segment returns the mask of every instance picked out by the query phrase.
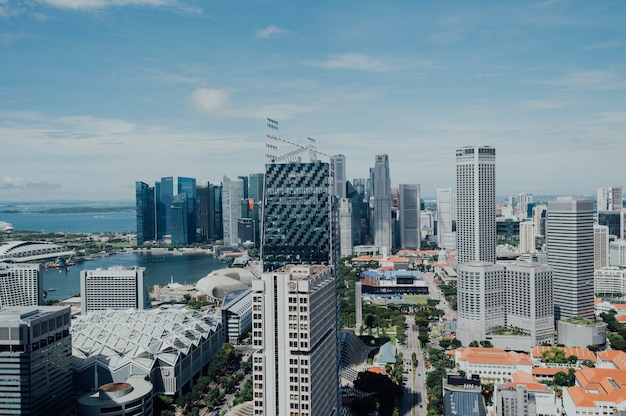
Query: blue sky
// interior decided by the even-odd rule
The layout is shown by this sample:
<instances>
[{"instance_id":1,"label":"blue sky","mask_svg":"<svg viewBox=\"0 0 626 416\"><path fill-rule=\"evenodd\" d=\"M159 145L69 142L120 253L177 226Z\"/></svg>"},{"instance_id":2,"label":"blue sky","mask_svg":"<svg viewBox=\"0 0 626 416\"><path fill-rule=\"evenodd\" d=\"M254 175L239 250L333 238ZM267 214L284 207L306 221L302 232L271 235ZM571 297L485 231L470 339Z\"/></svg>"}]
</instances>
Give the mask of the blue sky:
<instances>
[{"instance_id":1,"label":"blue sky","mask_svg":"<svg viewBox=\"0 0 626 416\"><path fill-rule=\"evenodd\" d=\"M454 187L456 147L487 144L497 148L497 194L594 194L597 186L626 185L626 1L557 1L315 1L59 0L0 0L0 202L57 199L134 200L134 180L151 183L163 176L187 176L218 183L223 175L236 176L264 171L265 117L280 121L280 136L304 145L307 135L316 139L319 152L346 155L348 178L366 177L377 153L389 154L392 184L420 183L423 196L434 196L436 187Z\"/></svg>"}]
</instances>

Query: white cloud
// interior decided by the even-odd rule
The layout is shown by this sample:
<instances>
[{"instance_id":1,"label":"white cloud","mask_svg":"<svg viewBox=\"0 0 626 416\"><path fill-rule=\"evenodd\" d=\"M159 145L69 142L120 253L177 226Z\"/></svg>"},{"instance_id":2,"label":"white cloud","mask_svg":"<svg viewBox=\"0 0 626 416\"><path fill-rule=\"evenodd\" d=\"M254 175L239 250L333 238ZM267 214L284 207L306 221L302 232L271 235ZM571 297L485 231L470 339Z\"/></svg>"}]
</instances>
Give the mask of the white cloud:
<instances>
[{"instance_id":1,"label":"white cloud","mask_svg":"<svg viewBox=\"0 0 626 416\"><path fill-rule=\"evenodd\" d=\"M567 103L561 101L545 100L527 100L521 102L521 106L527 108L535 110L547 110L561 108L567 105Z\"/></svg>"},{"instance_id":2,"label":"white cloud","mask_svg":"<svg viewBox=\"0 0 626 416\"><path fill-rule=\"evenodd\" d=\"M255 37L260 38L267 38L271 37L284 35L289 34L289 30L281 28L275 25L270 25L266 27L261 29L260 29L255 32Z\"/></svg>"},{"instance_id":3,"label":"white cloud","mask_svg":"<svg viewBox=\"0 0 626 416\"><path fill-rule=\"evenodd\" d=\"M310 65L329 69L347 69L376 72L382 72L390 69L389 65L382 61L363 54L353 53L343 53L345 54L336 55L327 60L322 62L312 63Z\"/></svg>"},{"instance_id":4,"label":"white cloud","mask_svg":"<svg viewBox=\"0 0 626 416\"><path fill-rule=\"evenodd\" d=\"M576 89L581 89L598 91L602 91L626 88L626 80L618 71L591 70L593 71L580 71L567 74L559 78L542 82L544 84L559 86Z\"/></svg>"},{"instance_id":5,"label":"white cloud","mask_svg":"<svg viewBox=\"0 0 626 416\"><path fill-rule=\"evenodd\" d=\"M155 80L167 84L174 84L178 83L187 84L196 84L200 83L201 79L183 75L173 74L168 73L154 69L146 69L145 71L152 76Z\"/></svg>"},{"instance_id":6,"label":"white cloud","mask_svg":"<svg viewBox=\"0 0 626 416\"><path fill-rule=\"evenodd\" d=\"M190 106L199 111L210 113L217 113L224 109L226 104L228 103L230 93L221 89L216 89L200 88L193 92L187 99Z\"/></svg>"},{"instance_id":7,"label":"white cloud","mask_svg":"<svg viewBox=\"0 0 626 416\"><path fill-rule=\"evenodd\" d=\"M176 1L172 0L39 0L40 3L50 7L75 10L94 10L103 9L108 7L131 6L152 6L156 7L169 6L177 6Z\"/></svg>"},{"instance_id":8,"label":"white cloud","mask_svg":"<svg viewBox=\"0 0 626 416\"><path fill-rule=\"evenodd\" d=\"M29 181L22 177L15 177L5 176L0 179L0 189L4 190L15 189L32 190L36 190L53 189L60 188L60 185L53 182L48 181L44 181L36 182Z\"/></svg>"}]
</instances>

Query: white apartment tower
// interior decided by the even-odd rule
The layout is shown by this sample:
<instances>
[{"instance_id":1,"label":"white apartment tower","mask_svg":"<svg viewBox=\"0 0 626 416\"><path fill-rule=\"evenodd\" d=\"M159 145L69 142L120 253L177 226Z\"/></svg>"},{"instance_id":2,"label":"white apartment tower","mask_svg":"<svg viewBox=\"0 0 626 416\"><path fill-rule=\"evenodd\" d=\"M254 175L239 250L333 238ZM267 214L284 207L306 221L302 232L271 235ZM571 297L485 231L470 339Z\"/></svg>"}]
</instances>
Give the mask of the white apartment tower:
<instances>
[{"instance_id":1,"label":"white apartment tower","mask_svg":"<svg viewBox=\"0 0 626 416\"><path fill-rule=\"evenodd\" d=\"M553 269L553 294L555 309L555 317L557 321L579 316L589 319L594 319L594 295L593 291L594 265L593 213L594 207L593 201L577 199L570 197L562 197L548 203L546 227L546 236L548 263Z\"/></svg>"},{"instance_id":2,"label":"white apartment tower","mask_svg":"<svg viewBox=\"0 0 626 416\"><path fill-rule=\"evenodd\" d=\"M454 202L455 202L452 191L452 188L437 188L437 241L438 247L446 249L454 249L456 246L456 237L453 232L454 208Z\"/></svg>"},{"instance_id":3,"label":"white apartment tower","mask_svg":"<svg viewBox=\"0 0 626 416\"><path fill-rule=\"evenodd\" d=\"M609 226L594 224L593 228L594 250L594 270L601 268L608 267L609 263Z\"/></svg>"},{"instance_id":4,"label":"white apartment tower","mask_svg":"<svg viewBox=\"0 0 626 416\"><path fill-rule=\"evenodd\" d=\"M456 150L457 212L457 240L458 260L459 264L479 261L496 262L495 181L495 169L496 155L495 148L487 146L467 146Z\"/></svg>"},{"instance_id":5,"label":"white apartment tower","mask_svg":"<svg viewBox=\"0 0 626 416\"><path fill-rule=\"evenodd\" d=\"M619 240L609 242L609 266L620 267L626 267L626 240L621 239Z\"/></svg>"},{"instance_id":6,"label":"white apartment tower","mask_svg":"<svg viewBox=\"0 0 626 416\"><path fill-rule=\"evenodd\" d=\"M520 232L519 249L520 254L531 254L536 253L535 238L535 226L534 222L528 221L524 221L519 224L520 228Z\"/></svg>"},{"instance_id":7,"label":"white apartment tower","mask_svg":"<svg viewBox=\"0 0 626 416\"><path fill-rule=\"evenodd\" d=\"M374 244L379 247L386 247L390 250L392 246L391 209L391 187L388 155L384 154L380 155L376 155L373 175L374 177L373 195L374 239Z\"/></svg>"},{"instance_id":8,"label":"white apartment tower","mask_svg":"<svg viewBox=\"0 0 626 416\"><path fill-rule=\"evenodd\" d=\"M339 200L339 224L340 246L340 256L350 256L353 252L353 231L352 233L353 212L352 201L346 197Z\"/></svg>"},{"instance_id":9,"label":"white apartment tower","mask_svg":"<svg viewBox=\"0 0 626 416\"><path fill-rule=\"evenodd\" d=\"M597 211L622 211L622 206L623 192L622 187L614 186L610 186L608 187L601 187L597 189Z\"/></svg>"},{"instance_id":10,"label":"white apartment tower","mask_svg":"<svg viewBox=\"0 0 626 416\"><path fill-rule=\"evenodd\" d=\"M107 269L82 270L80 274L81 304L81 313L85 314L93 311L113 309L117 310L126 309L150 309L151 305L149 295L144 282L144 276L145 268L139 267L126 267L114 266Z\"/></svg>"},{"instance_id":11,"label":"white apartment tower","mask_svg":"<svg viewBox=\"0 0 626 416\"><path fill-rule=\"evenodd\" d=\"M261 279L252 281L253 299L252 343L256 350L253 354L253 415L273 416L280 415L299 416L338 415L338 364L336 283L331 266L288 265L272 272L263 273Z\"/></svg>"},{"instance_id":12,"label":"white apartment tower","mask_svg":"<svg viewBox=\"0 0 626 416\"><path fill-rule=\"evenodd\" d=\"M22 264L0 263L0 307L17 306L32 306L43 305L43 294L41 268L41 264Z\"/></svg>"},{"instance_id":13,"label":"white apartment tower","mask_svg":"<svg viewBox=\"0 0 626 416\"><path fill-rule=\"evenodd\" d=\"M400 227L401 247L405 249L420 249L421 244L420 209L420 184L399 184Z\"/></svg>"},{"instance_id":14,"label":"white apartment tower","mask_svg":"<svg viewBox=\"0 0 626 416\"><path fill-rule=\"evenodd\" d=\"M339 199L346 198L346 159L345 155L340 154L331 157L330 162L334 173L333 186L333 194Z\"/></svg>"},{"instance_id":15,"label":"white apartment tower","mask_svg":"<svg viewBox=\"0 0 626 416\"><path fill-rule=\"evenodd\" d=\"M222 204L223 226L223 240L226 245L238 245L239 241L238 234L238 221L242 216L241 202L244 197L244 183L242 178L229 178L224 176L222 184Z\"/></svg>"}]
</instances>

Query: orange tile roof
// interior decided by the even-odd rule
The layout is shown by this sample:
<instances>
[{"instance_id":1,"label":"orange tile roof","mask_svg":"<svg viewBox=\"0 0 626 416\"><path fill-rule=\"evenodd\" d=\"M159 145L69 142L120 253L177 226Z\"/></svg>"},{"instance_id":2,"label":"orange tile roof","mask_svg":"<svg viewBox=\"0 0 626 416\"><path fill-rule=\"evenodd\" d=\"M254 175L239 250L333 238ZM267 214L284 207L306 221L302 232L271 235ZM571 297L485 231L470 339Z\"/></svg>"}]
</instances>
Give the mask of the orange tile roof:
<instances>
[{"instance_id":1,"label":"orange tile roof","mask_svg":"<svg viewBox=\"0 0 626 416\"><path fill-rule=\"evenodd\" d=\"M567 392L577 406L582 407L596 407L595 402L599 401L618 404L626 401L626 370L616 369L594 368L584 368L581 370L576 371L577 386L567 388Z\"/></svg>"},{"instance_id":2,"label":"orange tile roof","mask_svg":"<svg viewBox=\"0 0 626 416\"><path fill-rule=\"evenodd\" d=\"M519 385L525 385L528 390L537 391L547 391L547 386L543 384L538 382L534 376L523 371L515 371L512 375L513 382L506 383L507 386L515 387Z\"/></svg>"},{"instance_id":3,"label":"orange tile roof","mask_svg":"<svg viewBox=\"0 0 626 416\"><path fill-rule=\"evenodd\" d=\"M532 374L536 376L553 376L557 373L561 371L567 372L567 369L558 368L538 367L534 367L532 370Z\"/></svg>"},{"instance_id":4,"label":"orange tile roof","mask_svg":"<svg viewBox=\"0 0 626 416\"><path fill-rule=\"evenodd\" d=\"M508 365L512 366L519 365L532 365L532 361L528 355L524 353L518 353L496 348L468 347L467 348L459 349L460 353L459 359L463 361L474 363Z\"/></svg>"},{"instance_id":5,"label":"orange tile roof","mask_svg":"<svg viewBox=\"0 0 626 416\"><path fill-rule=\"evenodd\" d=\"M626 352L618 350L606 350L598 353L598 357L603 361L609 361L613 363L618 369L626 369Z\"/></svg>"},{"instance_id":6,"label":"orange tile roof","mask_svg":"<svg viewBox=\"0 0 626 416\"><path fill-rule=\"evenodd\" d=\"M378 374L382 374L383 373L383 369L378 367L371 367L367 369L367 371Z\"/></svg>"},{"instance_id":7,"label":"orange tile roof","mask_svg":"<svg viewBox=\"0 0 626 416\"><path fill-rule=\"evenodd\" d=\"M564 347L542 346L537 346L532 349L531 352L532 357L540 359L542 357L542 353L549 350L553 348L557 348L565 351L565 356L566 358L573 355L577 357L580 360L588 360L594 363L597 361L596 355L590 350L586 348L576 347Z\"/></svg>"},{"instance_id":8,"label":"orange tile roof","mask_svg":"<svg viewBox=\"0 0 626 416\"><path fill-rule=\"evenodd\" d=\"M617 321L621 323L625 323L626 321L626 315L617 315L616 318Z\"/></svg>"}]
</instances>

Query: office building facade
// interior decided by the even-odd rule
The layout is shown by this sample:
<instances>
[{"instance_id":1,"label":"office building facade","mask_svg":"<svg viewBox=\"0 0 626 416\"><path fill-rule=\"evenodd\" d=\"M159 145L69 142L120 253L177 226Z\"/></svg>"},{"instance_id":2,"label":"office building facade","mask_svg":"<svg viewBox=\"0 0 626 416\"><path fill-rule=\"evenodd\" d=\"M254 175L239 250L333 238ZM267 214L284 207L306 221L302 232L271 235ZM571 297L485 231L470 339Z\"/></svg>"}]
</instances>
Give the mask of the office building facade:
<instances>
[{"instance_id":1,"label":"office building facade","mask_svg":"<svg viewBox=\"0 0 626 416\"><path fill-rule=\"evenodd\" d=\"M196 241L196 223L197 201L197 187L195 178L183 177L178 177L178 197L182 199L182 195L185 195L187 199L187 243L192 243Z\"/></svg>"},{"instance_id":2,"label":"office building facade","mask_svg":"<svg viewBox=\"0 0 626 416\"><path fill-rule=\"evenodd\" d=\"M305 163L299 162L266 164L265 204L263 209L262 240L261 252L264 271L272 271L288 264L302 264L336 265L339 253L338 214L334 197L330 192L330 168L328 163L317 161Z\"/></svg>"},{"instance_id":3,"label":"office building facade","mask_svg":"<svg viewBox=\"0 0 626 416\"><path fill-rule=\"evenodd\" d=\"M609 230L607 226L600 225L594 224L593 228L594 250L594 271L600 268L609 267Z\"/></svg>"},{"instance_id":4,"label":"office building facade","mask_svg":"<svg viewBox=\"0 0 626 416\"><path fill-rule=\"evenodd\" d=\"M487 146L467 146L456 150L456 174L457 188L456 192L457 224L456 235L459 264L477 261L495 262L496 256L495 189L496 191L495 174L496 152L494 148Z\"/></svg>"},{"instance_id":5,"label":"office building facade","mask_svg":"<svg viewBox=\"0 0 626 416\"><path fill-rule=\"evenodd\" d=\"M399 184L399 214L400 244L402 249L415 249L419 250L421 246L420 207L420 184Z\"/></svg>"},{"instance_id":6,"label":"office building facade","mask_svg":"<svg viewBox=\"0 0 626 416\"><path fill-rule=\"evenodd\" d=\"M189 233L188 221L189 217L188 212L188 207L189 199L186 193L176 195L173 199L170 209L171 217L171 223L170 227L172 244L177 244L184 245L189 243L189 238L188 231Z\"/></svg>"},{"instance_id":7,"label":"office building facade","mask_svg":"<svg viewBox=\"0 0 626 416\"><path fill-rule=\"evenodd\" d=\"M115 310L136 309L142 310L151 308L149 294L144 282L144 276L145 268L139 267L122 268L118 266L107 269L82 270L80 274L81 304L81 313L84 314L95 311L111 309Z\"/></svg>"},{"instance_id":8,"label":"office building facade","mask_svg":"<svg viewBox=\"0 0 626 416\"><path fill-rule=\"evenodd\" d=\"M264 196L264 179L265 175L262 173L258 173L254 174L249 174L249 190L248 194L249 198L253 199L256 203L258 202L262 204Z\"/></svg>"},{"instance_id":9,"label":"office building facade","mask_svg":"<svg viewBox=\"0 0 626 416\"><path fill-rule=\"evenodd\" d=\"M156 230L155 217L156 213L155 202L155 195L154 188L143 182L137 181L135 186L136 206L137 240L137 245L140 246L147 242L152 241L156 239Z\"/></svg>"},{"instance_id":10,"label":"office building facade","mask_svg":"<svg viewBox=\"0 0 626 416\"><path fill-rule=\"evenodd\" d=\"M437 191L437 243L438 247L446 249L452 249L456 248L456 235L453 231L453 223L455 216L455 211L454 206L455 202L455 198L452 192L452 188L437 188L436 193Z\"/></svg>"},{"instance_id":11,"label":"office building facade","mask_svg":"<svg viewBox=\"0 0 626 416\"><path fill-rule=\"evenodd\" d=\"M44 301L43 292L43 283L41 271L41 264L22 264L0 263L0 307L17 306L32 306L43 305Z\"/></svg>"},{"instance_id":12,"label":"office building facade","mask_svg":"<svg viewBox=\"0 0 626 416\"><path fill-rule=\"evenodd\" d=\"M567 319L579 316L589 319L594 319L593 288L594 256L593 243L593 201L577 199L570 197L561 197L554 201L549 201L547 213L546 236L548 263L553 269L555 320Z\"/></svg>"},{"instance_id":13,"label":"office building facade","mask_svg":"<svg viewBox=\"0 0 626 416\"><path fill-rule=\"evenodd\" d=\"M609 242L609 265L615 267L626 267L626 240L621 239L619 240Z\"/></svg>"},{"instance_id":14,"label":"office building facade","mask_svg":"<svg viewBox=\"0 0 626 416\"><path fill-rule=\"evenodd\" d=\"M339 200L339 223L340 245L340 256L350 256L353 252L353 247L354 243L353 238L353 208L352 201L346 197Z\"/></svg>"},{"instance_id":15,"label":"office building facade","mask_svg":"<svg viewBox=\"0 0 626 416\"><path fill-rule=\"evenodd\" d=\"M171 233L170 227L171 223L171 207L173 200L174 192L173 177L162 177L160 182L156 182L155 187L156 191L157 217L157 239L162 240L165 235L170 235Z\"/></svg>"},{"instance_id":16,"label":"office building facade","mask_svg":"<svg viewBox=\"0 0 626 416\"><path fill-rule=\"evenodd\" d=\"M68 411L72 403L73 376L71 367L72 351L70 328L71 307L50 306L22 306L14 307L0 308L0 415L60 415Z\"/></svg>"},{"instance_id":17,"label":"office building facade","mask_svg":"<svg viewBox=\"0 0 626 416\"><path fill-rule=\"evenodd\" d=\"M624 215L623 211L598 211L597 215L598 221L598 225L603 225L609 227L609 234L619 239L624 237Z\"/></svg>"},{"instance_id":18,"label":"office building facade","mask_svg":"<svg viewBox=\"0 0 626 416\"><path fill-rule=\"evenodd\" d=\"M391 202L391 188L389 164L388 155L383 154L375 156L375 165L373 171L373 229L374 245L381 247L385 247L390 251L392 247L392 225Z\"/></svg>"},{"instance_id":19,"label":"office building facade","mask_svg":"<svg viewBox=\"0 0 626 416\"><path fill-rule=\"evenodd\" d=\"M244 184L242 179L238 178L232 179L224 176L222 184L222 197L223 235L224 243L228 245L237 245L239 241L238 236L238 221L242 216L241 202L244 198Z\"/></svg>"},{"instance_id":20,"label":"office building facade","mask_svg":"<svg viewBox=\"0 0 626 416\"><path fill-rule=\"evenodd\" d=\"M252 321L252 340L255 351L253 355L253 415L289 415L296 416L339 415L337 396L339 389L337 373L338 363L336 281L332 267L303 265L289 265L269 273L264 273L261 279L252 281L253 300Z\"/></svg>"},{"instance_id":21,"label":"office building facade","mask_svg":"<svg viewBox=\"0 0 626 416\"><path fill-rule=\"evenodd\" d=\"M597 189L597 211L621 211L623 204L623 188L620 186L611 186L607 187L601 187Z\"/></svg>"},{"instance_id":22,"label":"office building facade","mask_svg":"<svg viewBox=\"0 0 626 416\"><path fill-rule=\"evenodd\" d=\"M333 193L337 198L339 200L346 197L346 157L340 154L331 157L330 161L333 175Z\"/></svg>"},{"instance_id":23,"label":"office building facade","mask_svg":"<svg viewBox=\"0 0 626 416\"><path fill-rule=\"evenodd\" d=\"M535 236L535 226L534 222L530 221L524 221L519 224L519 254L531 254L536 253Z\"/></svg>"}]
</instances>

